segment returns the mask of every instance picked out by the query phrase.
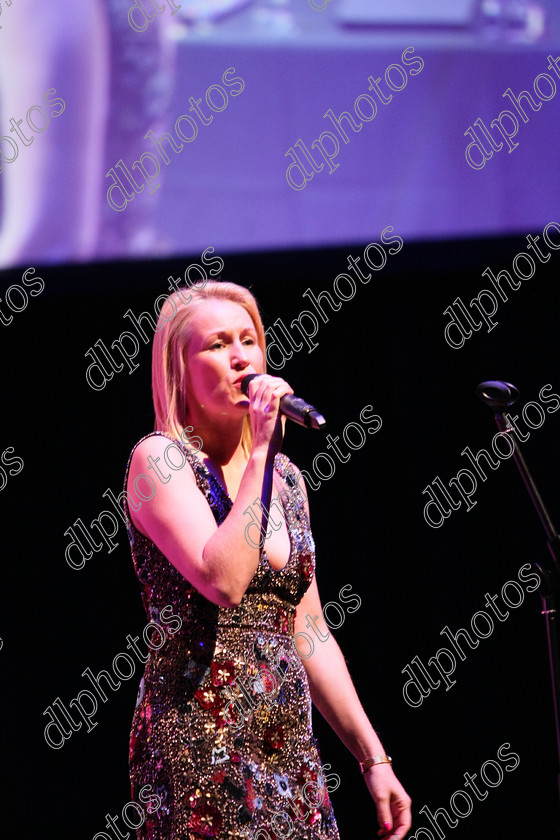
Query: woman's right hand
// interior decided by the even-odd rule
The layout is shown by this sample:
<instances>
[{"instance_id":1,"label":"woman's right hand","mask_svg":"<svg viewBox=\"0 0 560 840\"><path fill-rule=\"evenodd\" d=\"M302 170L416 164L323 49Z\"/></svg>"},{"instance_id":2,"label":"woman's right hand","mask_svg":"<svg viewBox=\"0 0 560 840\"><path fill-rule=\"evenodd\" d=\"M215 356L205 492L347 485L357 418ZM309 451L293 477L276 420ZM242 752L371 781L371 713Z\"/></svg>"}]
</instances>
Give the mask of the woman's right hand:
<instances>
[{"instance_id":1,"label":"woman's right hand","mask_svg":"<svg viewBox=\"0 0 560 840\"><path fill-rule=\"evenodd\" d=\"M253 450L265 449L269 455L274 455L280 451L283 439L286 418L280 414L280 400L282 396L294 393L290 385L283 379L263 373L249 382L248 391L250 416L253 435Z\"/></svg>"}]
</instances>

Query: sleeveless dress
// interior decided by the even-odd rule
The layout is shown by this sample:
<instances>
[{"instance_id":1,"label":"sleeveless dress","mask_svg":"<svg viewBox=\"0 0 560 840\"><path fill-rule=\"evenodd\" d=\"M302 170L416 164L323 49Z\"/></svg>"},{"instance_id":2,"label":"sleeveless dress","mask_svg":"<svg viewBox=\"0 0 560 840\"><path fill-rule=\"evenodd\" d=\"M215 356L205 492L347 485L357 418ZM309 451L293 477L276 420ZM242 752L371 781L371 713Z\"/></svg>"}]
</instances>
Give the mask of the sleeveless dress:
<instances>
[{"instance_id":1,"label":"sleeveless dress","mask_svg":"<svg viewBox=\"0 0 560 840\"><path fill-rule=\"evenodd\" d=\"M289 560L282 570L273 570L263 548L255 575L237 608L221 608L202 596L131 522L125 493L123 502L135 570L143 589L142 598L148 619L165 630L162 635L154 632L132 722L129 759L132 799L147 802L147 790L151 795L143 823L137 830L138 840L196 840L200 838L272 840L289 837L293 840L340 840L325 777L311 723L311 698L306 672L292 644L295 609L313 579L315 564L314 543L294 467L285 455L277 453L273 467L287 490L281 494L291 545ZM233 506L230 497L200 459L181 442L158 431L183 452L185 470L192 467L199 491L204 495L219 526ZM126 467L125 486L134 449ZM173 463L179 459L175 449Z\"/></svg>"}]
</instances>

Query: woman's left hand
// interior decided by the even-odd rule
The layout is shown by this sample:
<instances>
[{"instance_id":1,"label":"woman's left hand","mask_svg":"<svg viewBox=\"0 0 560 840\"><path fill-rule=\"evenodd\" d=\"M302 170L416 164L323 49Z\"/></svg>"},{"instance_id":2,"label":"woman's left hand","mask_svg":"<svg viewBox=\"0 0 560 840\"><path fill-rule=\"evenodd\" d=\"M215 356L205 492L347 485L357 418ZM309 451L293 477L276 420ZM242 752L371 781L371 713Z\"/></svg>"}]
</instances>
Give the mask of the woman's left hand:
<instances>
[{"instance_id":1,"label":"woman's left hand","mask_svg":"<svg viewBox=\"0 0 560 840\"><path fill-rule=\"evenodd\" d=\"M403 840L411 825L411 800L398 780L389 764L377 764L365 772L364 778L369 791L376 805L378 822L381 827L377 835L384 840Z\"/></svg>"}]
</instances>

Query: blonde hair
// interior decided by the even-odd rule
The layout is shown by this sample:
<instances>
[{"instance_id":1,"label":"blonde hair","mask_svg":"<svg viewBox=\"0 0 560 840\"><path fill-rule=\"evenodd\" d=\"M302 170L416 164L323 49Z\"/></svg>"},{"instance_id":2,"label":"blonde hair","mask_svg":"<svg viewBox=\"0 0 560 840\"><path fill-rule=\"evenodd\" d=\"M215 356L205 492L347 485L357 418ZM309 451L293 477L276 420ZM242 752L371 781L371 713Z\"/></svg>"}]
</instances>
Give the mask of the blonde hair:
<instances>
[{"instance_id":1,"label":"blonde hair","mask_svg":"<svg viewBox=\"0 0 560 840\"><path fill-rule=\"evenodd\" d=\"M248 312L254 324L257 335L257 342L263 354L263 372L266 372L266 342L263 325L256 300L250 291L244 287L230 282L207 280L203 286L186 287L169 295L161 308L154 337L152 356L152 392L155 415L155 430L166 432L179 439L188 422L188 408L185 381L187 370L186 353L192 333L192 319L199 304L210 299L225 300L239 304ZM242 446L248 455L252 442L252 431L248 414L244 419L242 433Z\"/></svg>"}]
</instances>

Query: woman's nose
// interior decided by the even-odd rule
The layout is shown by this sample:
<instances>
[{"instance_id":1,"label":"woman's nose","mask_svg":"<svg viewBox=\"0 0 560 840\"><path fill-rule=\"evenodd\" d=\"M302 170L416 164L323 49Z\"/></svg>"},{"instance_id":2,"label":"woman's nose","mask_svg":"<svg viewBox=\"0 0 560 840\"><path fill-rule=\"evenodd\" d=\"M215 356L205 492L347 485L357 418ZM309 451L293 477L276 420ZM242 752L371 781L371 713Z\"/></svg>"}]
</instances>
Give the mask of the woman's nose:
<instances>
[{"instance_id":1,"label":"woman's nose","mask_svg":"<svg viewBox=\"0 0 560 840\"><path fill-rule=\"evenodd\" d=\"M249 362L247 351L247 348L240 342L233 342L232 347L231 359L232 363L237 365L246 366Z\"/></svg>"}]
</instances>

